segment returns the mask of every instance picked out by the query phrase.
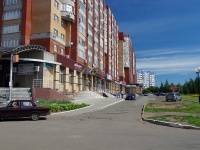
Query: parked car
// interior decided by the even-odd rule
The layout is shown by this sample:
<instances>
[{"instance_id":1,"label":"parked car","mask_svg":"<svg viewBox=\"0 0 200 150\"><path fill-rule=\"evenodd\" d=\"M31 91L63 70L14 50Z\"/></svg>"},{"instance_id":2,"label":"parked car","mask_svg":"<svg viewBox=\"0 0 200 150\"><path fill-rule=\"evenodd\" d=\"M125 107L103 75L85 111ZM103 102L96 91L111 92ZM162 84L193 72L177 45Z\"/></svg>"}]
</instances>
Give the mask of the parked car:
<instances>
[{"instance_id":1,"label":"parked car","mask_svg":"<svg viewBox=\"0 0 200 150\"><path fill-rule=\"evenodd\" d=\"M148 96L148 94L149 93L145 92L144 91L143 96Z\"/></svg>"},{"instance_id":2,"label":"parked car","mask_svg":"<svg viewBox=\"0 0 200 150\"><path fill-rule=\"evenodd\" d=\"M177 100L181 101L182 100L182 96L181 98L180 93L176 92L171 92L173 93L168 93L166 96L166 101L170 101L168 100L175 101L179 101Z\"/></svg>"},{"instance_id":3,"label":"parked car","mask_svg":"<svg viewBox=\"0 0 200 150\"><path fill-rule=\"evenodd\" d=\"M160 91L159 96L165 96L167 95L163 92L161 92Z\"/></svg>"},{"instance_id":4,"label":"parked car","mask_svg":"<svg viewBox=\"0 0 200 150\"><path fill-rule=\"evenodd\" d=\"M10 101L10 103L4 107L1 107L0 110L0 119L11 118L19 118L28 117L35 121L39 119L41 115L42 116L46 116L50 114L50 108L48 107L44 107L40 106L35 102L31 100L13 100L15 101Z\"/></svg>"},{"instance_id":5,"label":"parked car","mask_svg":"<svg viewBox=\"0 0 200 150\"><path fill-rule=\"evenodd\" d=\"M133 93L128 93L126 96L125 100L136 100L136 95Z\"/></svg>"}]
</instances>

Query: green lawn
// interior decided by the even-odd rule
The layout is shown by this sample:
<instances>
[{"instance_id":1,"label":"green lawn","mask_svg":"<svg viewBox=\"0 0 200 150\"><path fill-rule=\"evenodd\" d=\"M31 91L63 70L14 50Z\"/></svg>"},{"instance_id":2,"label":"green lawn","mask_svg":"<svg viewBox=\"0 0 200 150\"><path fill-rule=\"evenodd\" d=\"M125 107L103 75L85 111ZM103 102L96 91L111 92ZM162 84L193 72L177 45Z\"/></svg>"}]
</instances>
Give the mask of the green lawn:
<instances>
[{"instance_id":1,"label":"green lawn","mask_svg":"<svg viewBox=\"0 0 200 150\"><path fill-rule=\"evenodd\" d=\"M186 100L195 101L193 102L198 102L198 95L196 94L191 94L189 95L181 95L182 99Z\"/></svg>"},{"instance_id":2,"label":"green lawn","mask_svg":"<svg viewBox=\"0 0 200 150\"><path fill-rule=\"evenodd\" d=\"M173 122L183 124L187 124L185 123L195 126L200 127L200 117L196 116L180 116L170 115L166 115L164 116L152 117L148 117L148 119L157 120L168 122Z\"/></svg>"},{"instance_id":3,"label":"green lawn","mask_svg":"<svg viewBox=\"0 0 200 150\"><path fill-rule=\"evenodd\" d=\"M46 106L50 108L50 112L55 112L66 111L82 108L90 105L87 104L83 104L85 103L79 104L75 104L70 101L64 100L38 100L38 104L41 106Z\"/></svg>"},{"instance_id":4,"label":"green lawn","mask_svg":"<svg viewBox=\"0 0 200 150\"><path fill-rule=\"evenodd\" d=\"M184 124L188 124L200 127L200 118L199 116L195 116L196 114L200 114L200 105L198 101L198 96L196 95L181 95L183 100L189 100L189 101L182 103L175 102L171 103L147 103L144 109L144 112L150 112L154 113L165 112L180 112L192 114L188 116L183 116L167 115L156 117L148 117L148 119L158 120L163 121L180 123Z\"/></svg>"},{"instance_id":5,"label":"green lawn","mask_svg":"<svg viewBox=\"0 0 200 150\"><path fill-rule=\"evenodd\" d=\"M168 104L161 104L162 106L162 108L155 108L156 103L148 103L145 108L144 111L147 112L177 112L192 113L192 114L196 113L200 113L200 104L196 103L176 103L176 105L179 104L179 107L174 107L173 109L174 104L175 105L174 103ZM171 108L170 106L171 104Z\"/></svg>"}]
</instances>

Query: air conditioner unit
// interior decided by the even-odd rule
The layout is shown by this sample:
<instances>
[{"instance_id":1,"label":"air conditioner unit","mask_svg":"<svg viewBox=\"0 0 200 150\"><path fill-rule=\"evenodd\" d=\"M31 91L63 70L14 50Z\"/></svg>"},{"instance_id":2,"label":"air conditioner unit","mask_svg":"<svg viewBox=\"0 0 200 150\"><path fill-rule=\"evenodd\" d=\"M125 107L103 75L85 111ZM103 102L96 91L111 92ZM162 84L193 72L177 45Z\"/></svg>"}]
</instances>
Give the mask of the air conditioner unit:
<instances>
[{"instance_id":1,"label":"air conditioner unit","mask_svg":"<svg viewBox=\"0 0 200 150\"><path fill-rule=\"evenodd\" d=\"M87 62L87 60L84 60L85 65Z\"/></svg>"},{"instance_id":2,"label":"air conditioner unit","mask_svg":"<svg viewBox=\"0 0 200 150\"><path fill-rule=\"evenodd\" d=\"M34 72L39 72L39 68L41 67L38 66L34 66L33 69Z\"/></svg>"},{"instance_id":3,"label":"air conditioner unit","mask_svg":"<svg viewBox=\"0 0 200 150\"><path fill-rule=\"evenodd\" d=\"M17 73L17 67L13 67L13 73Z\"/></svg>"}]
</instances>

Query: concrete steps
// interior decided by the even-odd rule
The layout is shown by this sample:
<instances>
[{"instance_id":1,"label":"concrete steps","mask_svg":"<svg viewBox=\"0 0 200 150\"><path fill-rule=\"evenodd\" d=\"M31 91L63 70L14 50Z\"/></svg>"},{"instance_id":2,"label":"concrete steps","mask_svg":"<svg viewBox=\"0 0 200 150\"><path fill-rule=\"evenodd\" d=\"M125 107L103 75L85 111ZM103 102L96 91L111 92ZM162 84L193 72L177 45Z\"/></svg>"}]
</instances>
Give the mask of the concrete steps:
<instances>
[{"instance_id":1,"label":"concrete steps","mask_svg":"<svg viewBox=\"0 0 200 150\"><path fill-rule=\"evenodd\" d=\"M95 92L89 91L80 91L76 94L75 99L84 99L88 98L89 99L94 98L92 99L96 98L94 99L100 98L104 98L103 95L100 94Z\"/></svg>"},{"instance_id":2,"label":"concrete steps","mask_svg":"<svg viewBox=\"0 0 200 150\"><path fill-rule=\"evenodd\" d=\"M31 89L29 88L12 88L12 100L30 100L32 99L31 94ZM0 88L0 101L5 101L9 100L9 88Z\"/></svg>"}]
</instances>

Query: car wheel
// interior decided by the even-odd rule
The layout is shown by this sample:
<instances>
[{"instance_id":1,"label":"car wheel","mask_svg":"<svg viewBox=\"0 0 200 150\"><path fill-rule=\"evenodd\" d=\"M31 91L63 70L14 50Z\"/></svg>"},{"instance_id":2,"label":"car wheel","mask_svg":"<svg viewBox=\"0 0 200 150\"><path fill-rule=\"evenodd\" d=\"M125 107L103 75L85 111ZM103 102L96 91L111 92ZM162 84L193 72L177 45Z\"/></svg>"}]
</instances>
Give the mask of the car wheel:
<instances>
[{"instance_id":1,"label":"car wheel","mask_svg":"<svg viewBox=\"0 0 200 150\"><path fill-rule=\"evenodd\" d=\"M168 99L165 100L168 102Z\"/></svg>"},{"instance_id":2,"label":"car wheel","mask_svg":"<svg viewBox=\"0 0 200 150\"><path fill-rule=\"evenodd\" d=\"M34 121L37 121L39 118L39 114L38 113L34 113L31 115L31 119Z\"/></svg>"}]
</instances>

